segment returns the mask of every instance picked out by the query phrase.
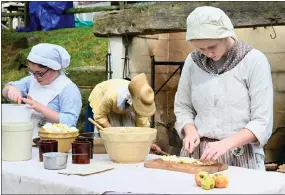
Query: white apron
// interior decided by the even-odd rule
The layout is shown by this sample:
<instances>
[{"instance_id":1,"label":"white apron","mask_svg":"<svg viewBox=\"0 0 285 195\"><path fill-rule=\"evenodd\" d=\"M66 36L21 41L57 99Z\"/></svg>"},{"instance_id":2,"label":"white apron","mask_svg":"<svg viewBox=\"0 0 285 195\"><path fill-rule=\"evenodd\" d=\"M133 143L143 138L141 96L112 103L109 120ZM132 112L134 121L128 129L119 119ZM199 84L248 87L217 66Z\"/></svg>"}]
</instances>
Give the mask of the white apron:
<instances>
[{"instance_id":1,"label":"white apron","mask_svg":"<svg viewBox=\"0 0 285 195\"><path fill-rule=\"evenodd\" d=\"M47 85L43 86L38 83L36 79L32 79L30 87L29 92L28 94L35 100L45 106L47 106L49 102L50 102L69 84L73 82L70 79L64 75L61 75L53 81L50 85ZM37 113L34 109L32 113L33 131L33 138L38 137L38 125L39 121L44 119L44 117L41 113Z\"/></svg>"}]
</instances>

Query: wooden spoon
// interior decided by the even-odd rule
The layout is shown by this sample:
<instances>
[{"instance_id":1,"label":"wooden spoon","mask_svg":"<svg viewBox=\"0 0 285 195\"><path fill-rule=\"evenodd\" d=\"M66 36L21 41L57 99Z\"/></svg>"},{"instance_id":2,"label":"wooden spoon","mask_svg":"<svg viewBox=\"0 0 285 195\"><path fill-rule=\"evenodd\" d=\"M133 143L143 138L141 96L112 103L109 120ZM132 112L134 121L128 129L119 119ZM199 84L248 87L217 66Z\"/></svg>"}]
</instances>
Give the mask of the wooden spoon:
<instances>
[{"instance_id":1,"label":"wooden spoon","mask_svg":"<svg viewBox=\"0 0 285 195\"><path fill-rule=\"evenodd\" d=\"M89 117L88 120L98 128L102 131L104 130L104 128L92 119Z\"/></svg>"},{"instance_id":2,"label":"wooden spoon","mask_svg":"<svg viewBox=\"0 0 285 195\"><path fill-rule=\"evenodd\" d=\"M170 154L163 151L161 151L160 154L168 156L170 156Z\"/></svg>"}]
</instances>

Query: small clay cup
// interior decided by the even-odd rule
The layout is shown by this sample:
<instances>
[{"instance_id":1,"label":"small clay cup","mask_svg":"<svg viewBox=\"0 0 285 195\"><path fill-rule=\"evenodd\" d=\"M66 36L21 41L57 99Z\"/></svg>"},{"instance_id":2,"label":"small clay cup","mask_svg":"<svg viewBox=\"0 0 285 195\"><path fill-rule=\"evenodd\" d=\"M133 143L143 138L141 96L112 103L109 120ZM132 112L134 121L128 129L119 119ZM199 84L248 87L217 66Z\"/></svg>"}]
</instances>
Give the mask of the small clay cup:
<instances>
[{"instance_id":1,"label":"small clay cup","mask_svg":"<svg viewBox=\"0 0 285 195\"><path fill-rule=\"evenodd\" d=\"M49 152L58 152L58 141L56 140L40 140L38 141L39 151L39 161L42 162L43 160L43 156L42 154Z\"/></svg>"},{"instance_id":2,"label":"small clay cup","mask_svg":"<svg viewBox=\"0 0 285 195\"><path fill-rule=\"evenodd\" d=\"M93 150L94 138L97 138L95 137L99 138L100 136L100 134L98 133L90 132L86 132L84 133L80 133L78 137L77 136L76 140L81 141L90 141L91 145L90 158L91 159L93 159L93 155L94 151Z\"/></svg>"},{"instance_id":3,"label":"small clay cup","mask_svg":"<svg viewBox=\"0 0 285 195\"><path fill-rule=\"evenodd\" d=\"M72 163L75 164L90 164L90 155L91 145L90 141L83 141L75 140L72 144Z\"/></svg>"}]
</instances>

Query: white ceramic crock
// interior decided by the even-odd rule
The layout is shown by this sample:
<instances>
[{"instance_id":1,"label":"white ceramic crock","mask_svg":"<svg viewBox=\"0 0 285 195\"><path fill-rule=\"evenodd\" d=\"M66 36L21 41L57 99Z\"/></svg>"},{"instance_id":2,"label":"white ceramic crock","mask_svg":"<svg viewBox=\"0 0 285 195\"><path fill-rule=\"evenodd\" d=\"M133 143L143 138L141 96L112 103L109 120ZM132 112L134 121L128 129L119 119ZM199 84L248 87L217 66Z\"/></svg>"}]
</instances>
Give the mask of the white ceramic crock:
<instances>
[{"instance_id":1,"label":"white ceramic crock","mask_svg":"<svg viewBox=\"0 0 285 195\"><path fill-rule=\"evenodd\" d=\"M30 160L32 157L32 136L33 126L32 122L21 123L17 123L14 122L10 123L2 123L2 160L5 161L19 161Z\"/></svg>"}]
</instances>

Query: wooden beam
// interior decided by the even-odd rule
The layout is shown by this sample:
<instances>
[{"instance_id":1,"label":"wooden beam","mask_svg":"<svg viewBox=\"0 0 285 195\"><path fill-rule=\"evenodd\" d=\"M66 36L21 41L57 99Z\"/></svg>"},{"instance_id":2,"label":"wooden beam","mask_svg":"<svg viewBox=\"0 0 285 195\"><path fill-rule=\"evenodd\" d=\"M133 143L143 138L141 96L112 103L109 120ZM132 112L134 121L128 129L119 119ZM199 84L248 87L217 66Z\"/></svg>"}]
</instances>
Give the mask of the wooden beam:
<instances>
[{"instance_id":1,"label":"wooden beam","mask_svg":"<svg viewBox=\"0 0 285 195\"><path fill-rule=\"evenodd\" d=\"M125 9L138 8L143 8L150 7L158 3L154 2L144 2L132 4L127 5L129 4L124 5L123 2L120 1L119 4L121 5L107 6L94 7L80 8L70 8L64 11L64 14L68 14L83 13L98 12L107 11L120 10L121 7Z\"/></svg>"},{"instance_id":2,"label":"wooden beam","mask_svg":"<svg viewBox=\"0 0 285 195\"><path fill-rule=\"evenodd\" d=\"M24 12L9 13L8 13L2 12L1 15L1 17L13 17L24 16Z\"/></svg>"},{"instance_id":3,"label":"wooden beam","mask_svg":"<svg viewBox=\"0 0 285 195\"><path fill-rule=\"evenodd\" d=\"M69 14L82 13L99 12L104 11L119 10L119 6L101 6L99 7L83 8L70 8L64 11L64 14Z\"/></svg>"},{"instance_id":4,"label":"wooden beam","mask_svg":"<svg viewBox=\"0 0 285 195\"><path fill-rule=\"evenodd\" d=\"M221 8L230 17L233 24L236 28L261 27L273 25L285 25L285 2L270 1L264 2L249 2L245 1L239 2L225 2L221 1L219 2L178 2L162 4L157 4L150 7L142 8L137 8L108 12L94 18L94 27L93 32L95 36L101 36L105 37L110 36L120 36L125 34L134 35L139 35L154 34L174 32L186 32L186 20L189 14L197 7L206 5Z\"/></svg>"}]
</instances>

